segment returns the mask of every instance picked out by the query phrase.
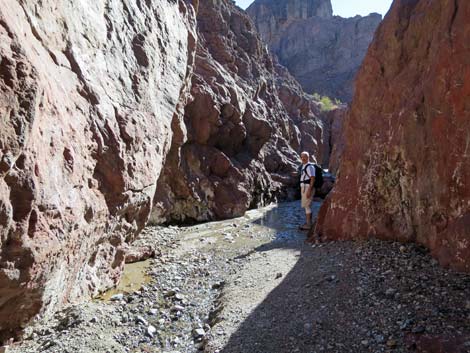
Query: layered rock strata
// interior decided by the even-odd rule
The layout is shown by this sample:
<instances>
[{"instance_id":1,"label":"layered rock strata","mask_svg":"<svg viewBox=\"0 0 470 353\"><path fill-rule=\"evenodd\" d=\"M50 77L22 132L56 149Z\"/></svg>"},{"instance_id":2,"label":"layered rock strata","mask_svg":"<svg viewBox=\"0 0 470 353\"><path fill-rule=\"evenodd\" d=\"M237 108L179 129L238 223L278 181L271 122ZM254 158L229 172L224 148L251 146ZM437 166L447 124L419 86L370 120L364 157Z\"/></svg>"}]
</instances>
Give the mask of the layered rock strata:
<instances>
[{"instance_id":1,"label":"layered rock strata","mask_svg":"<svg viewBox=\"0 0 470 353\"><path fill-rule=\"evenodd\" d=\"M470 272L470 164L469 159L470 133L470 2L461 0L451 1L415 1L395 1L379 30L358 75L356 94L344 128L346 144L339 169L339 180L332 195L321 209L316 233L331 239L343 239L373 237L416 242L427 246L443 265Z\"/></svg>"},{"instance_id":2,"label":"layered rock strata","mask_svg":"<svg viewBox=\"0 0 470 353\"><path fill-rule=\"evenodd\" d=\"M255 23L263 39L269 46L272 52L277 55L281 64L287 67L291 73L300 83L305 91L309 93L317 93L348 102L352 99L354 78L363 60L376 29L383 18L378 14L371 14L365 17L358 16L351 18L345 18L334 16L330 0L256 0L247 10Z\"/></svg>"},{"instance_id":3,"label":"layered rock strata","mask_svg":"<svg viewBox=\"0 0 470 353\"><path fill-rule=\"evenodd\" d=\"M94 294L117 283L124 261L124 243L133 239L144 226L148 218L163 162L172 142L172 125L179 120L178 105L184 106L195 50L195 15L193 7L182 1L101 0L97 1L11 1L2 2L0 13L0 253L0 339L9 337L38 312L45 315L65 304Z\"/></svg>"},{"instance_id":4,"label":"layered rock strata","mask_svg":"<svg viewBox=\"0 0 470 353\"><path fill-rule=\"evenodd\" d=\"M185 108L183 124L173 124L174 141L157 188L156 204L152 214L152 222L186 222L228 218L242 215L246 210L293 194L296 181L290 174L296 170L299 151L303 149L311 151L318 157L320 162L328 152L324 121L319 118L318 104L302 92L301 88L285 69L276 64L260 39L248 16L230 1L220 0L209 0L200 3L197 17L198 41L196 60L191 92L192 98Z\"/></svg>"}]
</instances>

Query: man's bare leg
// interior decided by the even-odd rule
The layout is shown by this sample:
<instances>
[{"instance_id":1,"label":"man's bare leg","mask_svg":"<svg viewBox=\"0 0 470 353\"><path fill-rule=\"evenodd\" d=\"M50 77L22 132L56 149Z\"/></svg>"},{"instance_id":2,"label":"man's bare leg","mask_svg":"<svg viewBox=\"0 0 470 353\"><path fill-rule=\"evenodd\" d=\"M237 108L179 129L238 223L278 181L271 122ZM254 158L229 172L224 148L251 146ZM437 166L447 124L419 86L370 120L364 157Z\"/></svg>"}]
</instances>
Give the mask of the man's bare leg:
<instances>
[{"instance_id":1,"label":"man's bare leg","mask_svg":"<svg viewBox=\"0 0 470 353\"><path fill-rule=\"evenodd\" d=\"M306 225L309 227L311 227L312 223L311 224L312 214L310 213L306 213Z\"/></svg>"}]
</instances>

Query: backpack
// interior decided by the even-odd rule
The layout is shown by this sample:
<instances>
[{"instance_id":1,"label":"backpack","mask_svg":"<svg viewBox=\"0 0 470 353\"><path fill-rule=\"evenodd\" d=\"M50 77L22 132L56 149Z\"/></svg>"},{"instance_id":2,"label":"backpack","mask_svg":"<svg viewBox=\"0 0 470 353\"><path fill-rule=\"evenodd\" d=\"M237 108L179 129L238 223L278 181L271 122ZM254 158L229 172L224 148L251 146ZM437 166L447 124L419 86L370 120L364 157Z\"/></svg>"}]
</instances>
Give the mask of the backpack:
<instances>
[{"instance_id":1,"label":"backpack","mask_svg":"<svg viewBox=\"0 0 470 353\"><path fill-rule=\"evenodd\" d=\"M307 174L307 169L309 165L313 165L313 166L315 170L315 175L314 188L317 189L321 188L323 184L324 181L323 176L323 169L319 166L317 164L307 163L304 169L303 167L301 170L306 173L309 178L311 176Z\"/></svg>"}]
</instances>

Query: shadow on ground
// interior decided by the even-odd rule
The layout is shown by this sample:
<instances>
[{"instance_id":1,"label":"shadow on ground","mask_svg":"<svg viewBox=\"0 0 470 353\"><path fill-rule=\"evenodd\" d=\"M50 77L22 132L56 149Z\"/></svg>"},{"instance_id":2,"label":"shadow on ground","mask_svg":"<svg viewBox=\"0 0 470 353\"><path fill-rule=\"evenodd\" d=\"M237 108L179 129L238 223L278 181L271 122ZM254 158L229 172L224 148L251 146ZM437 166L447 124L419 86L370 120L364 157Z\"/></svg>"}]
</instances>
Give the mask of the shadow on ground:
<instances>
[{"instance_id":1,"label":"shadow on ground","mask_svg":"<svg viewBox=\"0 0 470 353\"><path fill-rule=\"evenodd\" d=\"M275 208L258 223L278 229L278 235L274 241L256 249L257 252L266 252L283 247L300 251L298 262L282 281L249 316L232 336L220 353L349 352L399 352L420 351L419 346L410 344L408 339L410 334L422 335L429 334L433 337L466 337L470 330L470 276L449 272L438 267L428 255L410 245L403 251L400 244L374 241L365 243L332 243L313 248L304 243L305 235L295 229L299 216L283 218L285 214L281 208ZM461 344L450 351L438 350L425 352L443 352L462 353L470 352L470 344L463 340Z\"/></svg>"}]
</instances>

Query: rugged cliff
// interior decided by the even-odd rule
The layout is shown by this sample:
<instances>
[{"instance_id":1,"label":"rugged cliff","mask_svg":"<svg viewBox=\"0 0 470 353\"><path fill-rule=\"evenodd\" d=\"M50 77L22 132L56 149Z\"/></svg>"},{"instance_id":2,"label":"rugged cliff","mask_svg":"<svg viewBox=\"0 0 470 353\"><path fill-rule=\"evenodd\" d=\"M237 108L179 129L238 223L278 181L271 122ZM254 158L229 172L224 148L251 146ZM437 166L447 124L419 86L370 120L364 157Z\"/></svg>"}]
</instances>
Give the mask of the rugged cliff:
<instances>
[{"instance_id":1,"label":"rugged cliff","mask_svg":"<svg viewBox=\"0 0 470 353\"><path fill-rule=\"evenodd\" d=\"M141 230L148 218L163 162L172 142L171 124L178 120L178 104L184 105L195 51L195 15L192 6L182 1L140 1L136 0L86 1L11 1L2 2L0 13L0 117L0 339L7 337L37 313L46 314L64 304L93 294L116 283L119 278L124 259L123 245Z\"/></svg>"},{"instance_id":2,"label":"rugged cliff","mask_svg":"<svg viewBox=\"0 0 470 353\"><path fill-rule=\"evenodd\" d=\"M316 232L328 238L341 239L375 237L417 242L429 248L442 264L461 270L470 271L470 167L469 156L470 134L470 2L462 0L448 1L396 1L377 33L358 76L355 96L350 113L345 122L345 134L346 144L340 167L338 183L333 193L321 210Z\"/></svg>"},{"instance_id":3,"label":"rugged cliff","mask_svg":"<svg viewBox=\"0 0 470 353\"><path fill-rule=\"evenodd\" d=\"M365 17L343 18L333 15L331 0L256 0L247 10L254 21L262 37L268 44L273 53L277 55L281 64L287 67L293 76L299 81L306 92L311 93L315 92L349 102L352 98L354 78L360 66L377 27L383 18L378 14L371 14Z\"/></svg>"},{"instance_id":4,"label":"rugged cliff","mask_svg":"<svg viewBox=\"0 0 470 353\"><path fill-rule=\"evenodd\" d=\"M328 155L328 138L323 121L318 118L318 105L303 93L300 87L285 69L276 64L260 39L248 16L230 1L222 0L209 0L200 3L197 17L198 41L195 69L191 88L192 99L185 107L184 124L174 124L173 129L175 136L170 154L165 165L164 173L158 184L156 202L152 217L153 222L175 221L179 222L198 221L241 216L247 209L287 196L296 180L291 175L298 161L298 152L302 149L310 150L321 160Z\"/></svg>"},{"instance_id":5,"label":"rugged cliff","mask_svg":"<svg viewBox=\"0 0 470 353\"><path fill-rule=\"evenodd\" d=\"M0 143L1 147L0 162L0 340L12 336L36 314L48 315L65 304L93 295L117 282L121 273L127 246L144 227L155 203L154 221L206 220L241 215L247 208L288 195L295 180L291 175L301 149L308 149L322 159L330 153L325 124L318 116L318 104L305 94L284 68L276 64L260 40L247 15L227 0L195 1L110 1L93 2L9 1L0 10Z\"/></svg>"}]
</instances>

